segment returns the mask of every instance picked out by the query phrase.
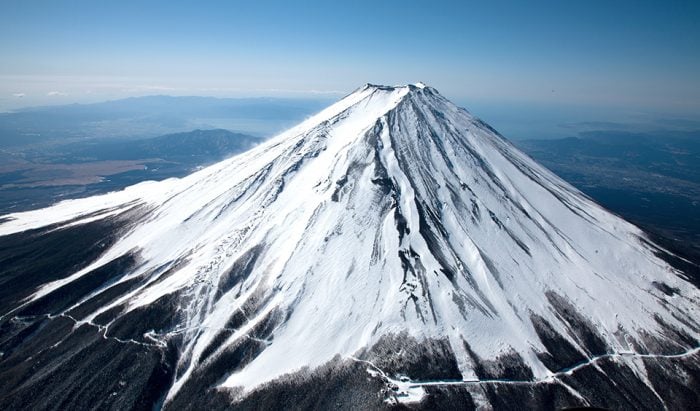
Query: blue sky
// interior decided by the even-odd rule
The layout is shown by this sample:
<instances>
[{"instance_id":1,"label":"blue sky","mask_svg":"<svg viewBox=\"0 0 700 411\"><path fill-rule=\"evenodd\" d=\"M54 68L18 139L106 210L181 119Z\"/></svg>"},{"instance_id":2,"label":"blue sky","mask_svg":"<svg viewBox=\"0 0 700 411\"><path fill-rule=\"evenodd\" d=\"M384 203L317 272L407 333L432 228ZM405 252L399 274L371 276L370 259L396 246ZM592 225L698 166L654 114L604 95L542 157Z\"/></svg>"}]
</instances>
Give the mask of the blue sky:
<instances>
[{"instance_id":1,"label":"blue sky","mask_svg":"<svg viewBox=\"0 0 700 411\"><path fill-rule=\"evenodd\" d=\"M156 94L234 96L270 95L275 96L341 95L366 82L390 84L424 81L456 101L483 107L496 104L610 107L622 110L644 110L681 116L700 112L700 1L495 1L474 3L466 1L277 1L189 1L0 1L0 109L37 104L96 101L134 95Z\"/></svg>"}]
</instances>

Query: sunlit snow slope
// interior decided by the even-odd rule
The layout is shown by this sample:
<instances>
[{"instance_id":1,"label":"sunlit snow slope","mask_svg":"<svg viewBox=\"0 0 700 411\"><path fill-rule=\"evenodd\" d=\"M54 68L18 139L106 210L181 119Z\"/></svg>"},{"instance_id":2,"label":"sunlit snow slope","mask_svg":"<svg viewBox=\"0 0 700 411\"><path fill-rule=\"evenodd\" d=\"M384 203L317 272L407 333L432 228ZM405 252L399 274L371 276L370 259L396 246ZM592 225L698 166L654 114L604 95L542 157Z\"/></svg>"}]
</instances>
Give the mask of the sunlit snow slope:
<instances>
[{"instance_id":1,"label":"sunlit snow slope","mask_svg":"<svg viewBox=\"0 0 700 411\"><path fill-rule=\"evenodd\" d=\"M118 233L83 263L18 290L18 294L1 299L4 328L22 321L64 319L72 328L49 349L60 349L69 334L86 329L107 341L164 351L173 369L162 378L157 406L177 404L178 396L196 397L196 390L226 392L230 402L240 401L280 378L310 373L329 364L358 364L367 376L380 379L395 390L384 395L388 403L399 401L419 405L440 385L466 385L475 406L494 404L484 385L517 382L561 384L571 405L596 404L594 395L559 376L573 375L579 369L603 360L622 366L646 388L640 390L664 404L668 400L649 377L647 359L688 357L697 364L699 290L658 256L664 252L646 240L642 231L604 209L522 153L484 123L442 97L435 89L420 84L394 87L366 85L307 121L250 151L180 179L144 183L107 195L63 202L46 209L4 216L0 225L0 239L32 233L37 238L109 222L111 232ZM432 364L439 370L425 376L403 364ZM401 357L410 350L432 360Z\"/></svg>"}]
</instances>

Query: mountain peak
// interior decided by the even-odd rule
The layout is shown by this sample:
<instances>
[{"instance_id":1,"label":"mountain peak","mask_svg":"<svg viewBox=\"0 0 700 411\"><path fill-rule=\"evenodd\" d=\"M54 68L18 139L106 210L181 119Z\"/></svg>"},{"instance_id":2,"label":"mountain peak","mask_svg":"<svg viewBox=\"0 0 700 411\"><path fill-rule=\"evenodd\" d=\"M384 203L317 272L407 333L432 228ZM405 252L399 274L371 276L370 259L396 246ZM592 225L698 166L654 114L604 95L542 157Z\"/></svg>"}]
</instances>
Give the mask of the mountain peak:
<instances>
[{"instance_id":1,"label":"mountain peak","mask_svg":"<svg viewBox=\"0 0 700 411\"><path fill-rule=\"evenodd\" d=\"M656 255L663 252L646 239L642 231L609 212L516 149L488 127L423 84L401 86L366 85L301 124L247 152L183 178L140 184L117 193L60 203L48 209L15 214L0 219L0 235L17 235L21 244L52 244L37 237L68 233L54 241L99 234L100 252L18 295L6 308L2 318L58 320L102 333L107 343L86 349L90 356L133 342L138 349L161 350L171 372L163 393L166 408L196 408L200 393L226 393L224 401L247 401L258 393L312 381L342 387L341 381L363 381L360 390L377 390L361 398L408 402L429 401L431 393L447 386L486 402L494 401L491 385L514 381L513 390L555 390L568 406L589 404L586 376L576 370L598 373L600 362L614 371L594 377L620 384L641 374L638 384L655 393L646 370L655 357L683 358L697 353L699 292ZM61 367L47 358L47 374Z\"/></svg>"},{"instance_id":2,"label":"mountain peak","mask_svg":"<svg viewBox=\"0 0 700 411\"><path fill-rule=\"evenodd\" d=\"M436 90L422 82L413 83L401 85L382 85L378 84L368 83L356 90L364 90L369 89L385 91L393 91L399 89L417 90L421 90L427 88L434 90Z\"/></svg>"}]
</instances>

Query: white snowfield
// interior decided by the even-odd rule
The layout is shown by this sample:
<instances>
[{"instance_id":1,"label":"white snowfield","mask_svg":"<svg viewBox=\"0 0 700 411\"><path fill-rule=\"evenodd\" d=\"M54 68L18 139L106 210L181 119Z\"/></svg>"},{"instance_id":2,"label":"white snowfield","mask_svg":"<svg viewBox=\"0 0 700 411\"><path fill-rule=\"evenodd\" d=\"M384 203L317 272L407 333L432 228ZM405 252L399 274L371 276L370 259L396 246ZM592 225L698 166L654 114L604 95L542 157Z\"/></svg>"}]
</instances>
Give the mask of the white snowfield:
<instances>
[{"instance_id":1,"label":"white snowfield","mask_svg":"<svg viewBox=\"0 0 700 411\"><path fill-rule=\"evenodd\" d=\"M219 346L218 352L248 337L251 330L275 312L283 314L260 356L220 383L222 387L242 387L244 393L285 374L326 364L337 355L350 360L388 334L406 333L418 339L448 339L465 382L477 378L464 341L485 361L512 352L519 354L539 381L553 375L535 355L546 350L529 319L533 313L547 320L561 336L573 335L546 298L547 291L556 293L582 313L614 353L631 352L644 345L645 335L668 340L657 318L698 340L699 291L656 255L641 230L610 213L518 150L479 120L423 84L389 87L368 84L308 120L251 150L180 179L142 183L114 193L59 203L46 209L8 215L10 219L0 224L0 235L56 224L79 224L140 208L148 211L93 264L64 279L43 285L28 301L34 300L125 254L138 251L139 264L122 282L143 274L151 279L88 317L84 322L126 301L133 310L179 289L194 297L183 302L179 335L184 336L187 364L167 396L172 397L197 368L217 355L201 358L204 350L235 313L242 311L248 321ZM250 272L221 296L218 285L237 260L256 247L258 255ZM667 297L654 283L678 290ZM176 267L176 273L160 279L164 267ZM151 337L167 339L169 334Z\"/></svg>"}]
</instances>

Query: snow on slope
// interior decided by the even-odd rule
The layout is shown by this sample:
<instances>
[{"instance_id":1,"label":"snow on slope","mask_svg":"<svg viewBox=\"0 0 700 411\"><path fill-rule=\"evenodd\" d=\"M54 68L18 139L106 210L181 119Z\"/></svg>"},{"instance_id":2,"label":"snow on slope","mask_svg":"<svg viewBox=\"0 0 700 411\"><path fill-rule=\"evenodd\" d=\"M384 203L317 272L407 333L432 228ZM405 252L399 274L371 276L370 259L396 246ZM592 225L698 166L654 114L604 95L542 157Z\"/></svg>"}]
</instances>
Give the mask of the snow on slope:
<instances>
[{"instance_id":1,"label":"snow on slope","mask_svg":"<svg viewBox=\"0 0 700 411\"><path fill-rule=\"evenodd\" d=\"M662 341L689 350L669 336L667 328L680 329L698 339L698 290L658 257L639 229L614 216L509 144L485 124L440 96L435 89L420 84L394 87L366 85L307 121L250 151L180 179L144 183L107 195L63 202L47 209L13 214L0 225L0 236L54 224L74 225L137 209L145 210L125 234L96 261L68 277L44 284L26 301L26 305L128 253L139 253L139 264L118 282L144 277L139 285L78 321L88 323L115 306L126 305L130 311L148 305L173 292L182 292L177 328L149 336L155 341L182 338L178 376L168 394L171 399L197 370L227 348L251 337L251 330L269 323L272 328L264 350L245 366L220 381L221 387L243 387L246 392L261 384L304 367L319 367L337 356L351 358L389 335L405 333L417 339L448 339L464 380L477 379L473 354L490 361L515 352L532 371L535 380L553 376L539 355L547 350L530 318L543 318L584 353L587 349L555 306L564 304L582 314L611 352L653 351L650 341ZM230 327L233 316L246 318L240 326ZM658 284L676 291L668 299Z\"/></svg>"}]
</instances>

